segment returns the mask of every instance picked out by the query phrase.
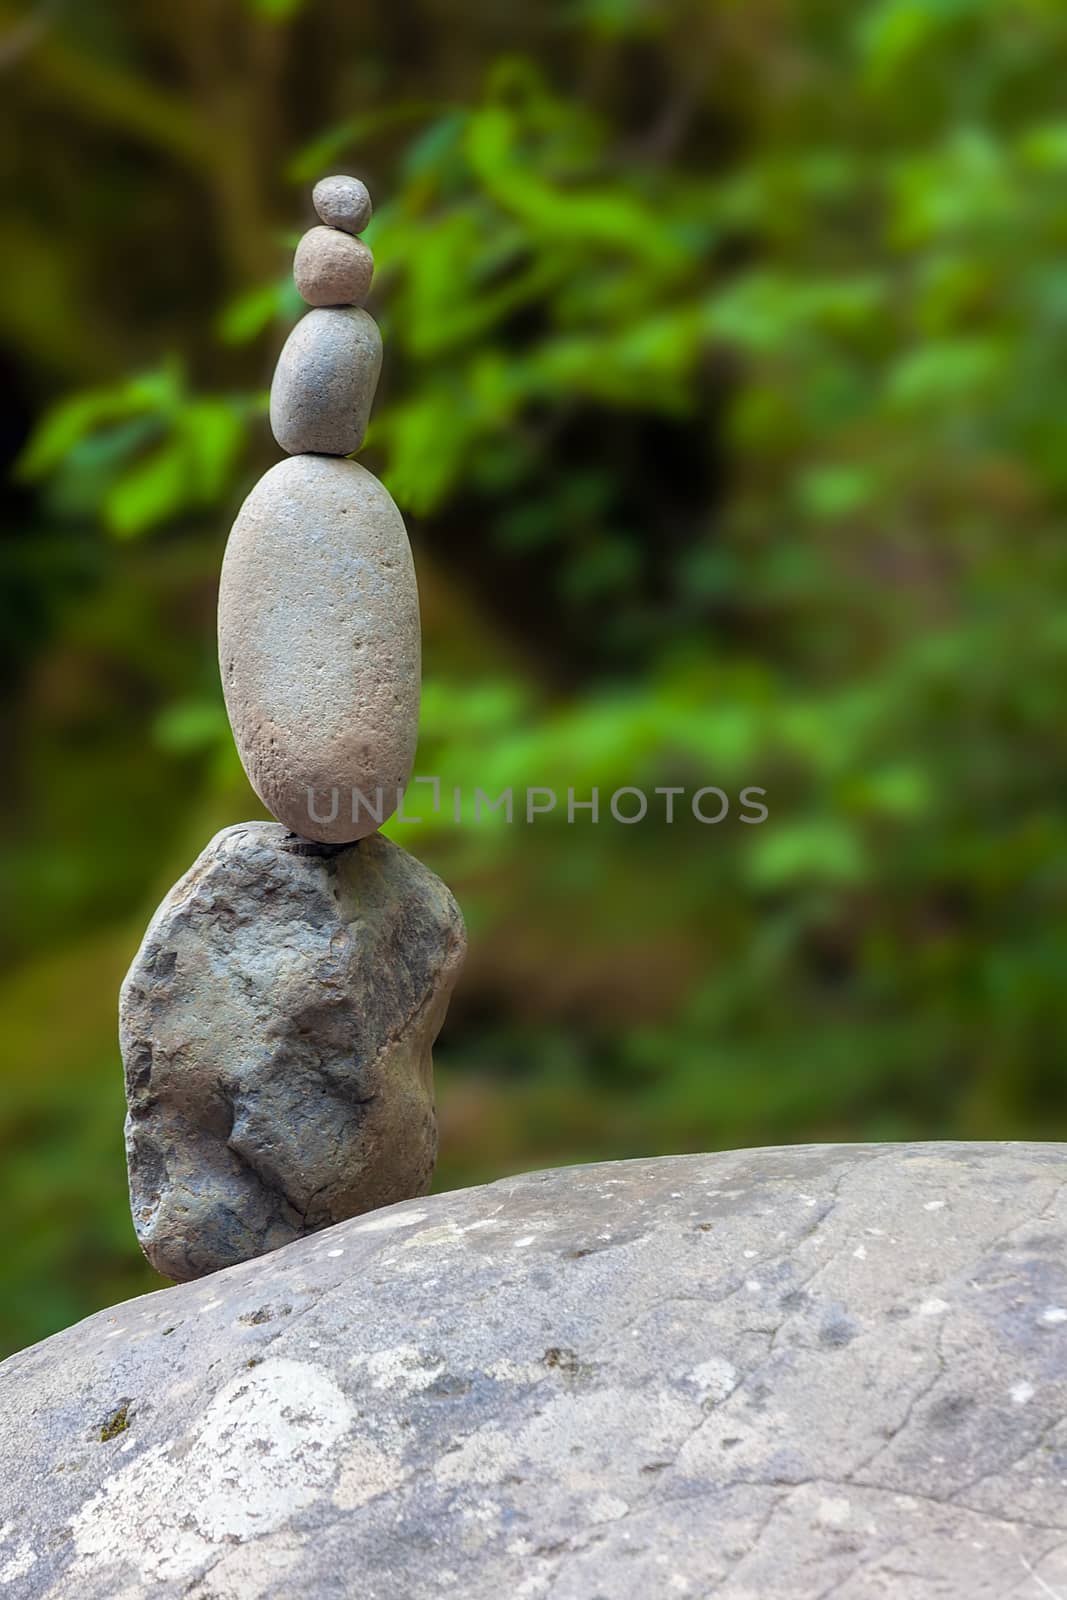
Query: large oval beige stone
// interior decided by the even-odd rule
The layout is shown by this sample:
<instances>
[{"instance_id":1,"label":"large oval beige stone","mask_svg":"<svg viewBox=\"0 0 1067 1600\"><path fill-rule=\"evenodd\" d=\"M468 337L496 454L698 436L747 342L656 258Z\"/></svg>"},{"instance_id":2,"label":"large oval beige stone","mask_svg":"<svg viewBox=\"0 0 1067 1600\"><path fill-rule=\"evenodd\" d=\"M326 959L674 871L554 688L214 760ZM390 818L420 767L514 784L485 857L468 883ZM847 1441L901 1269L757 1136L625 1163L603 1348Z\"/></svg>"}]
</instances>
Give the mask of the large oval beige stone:
<instances>
[{"instance_id":1,"label":"large oval beige stone","mask_svg":"<svg viewBox=\"0 0 1067 1600\"><path fill-rule=\"evenodd\" d=\"M223 562L219 596L219 651L223 689L238 751L253 788L274 816L297 834L326 843L344 843L371 833L397 808L398 796L409 780L416 746L420 683L420 626L415 573L403 520L384 486L359 463L325 456L296 456L276 464L253 488L233 525Z\"/></svg>"},{"instance_id":2,"label":"large oval beige stone","mask_svg":"<svg viewBox=\"0 0 1067 1600\"><path fill-rule=\"evenodd\" d=\"M277 443L290 454L315 453L342 456L356 452L363 442L381 369L382 347L381 334L373 318L364 309L353 306L320 307L307 313L292 330L279 356L270 392L270 425Z\"/></svg>"}]
</instances>

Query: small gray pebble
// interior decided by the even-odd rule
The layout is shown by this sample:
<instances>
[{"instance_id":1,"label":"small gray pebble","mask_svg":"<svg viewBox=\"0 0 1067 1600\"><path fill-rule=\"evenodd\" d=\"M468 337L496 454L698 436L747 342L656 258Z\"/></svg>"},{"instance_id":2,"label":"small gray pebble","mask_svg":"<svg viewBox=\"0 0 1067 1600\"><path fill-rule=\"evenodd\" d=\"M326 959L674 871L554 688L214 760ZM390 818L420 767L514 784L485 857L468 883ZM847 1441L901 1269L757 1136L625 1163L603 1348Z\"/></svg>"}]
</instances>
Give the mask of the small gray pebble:
<instances>
[{"instance_id":1,"label":"small gray pebble","mask_svg":"<svg viewBox=\"0 0 1067 1600\"><path fill-rule=\"evenodd\" d=\"M292 331L278 359L270 394L270 424L277 443L291 455L310 453L345 456L359 449L365 434L381 367L382 345L378 326L366 311L355 307L323 307L308 312Z\"/></svg>"},{"instance_id":2,"label":"small gray pebble","mask_svg":"<svg viewBox=\"0 0 1067 1600\"><path fill-rule=\"evenodd\" d=\"M315 226L300 239L294 258L293 273L297 289L306 302L317 307L362 305L370 289L374 267L373 254L362 240L327 226Z\"/></svg>"},{"instance_id":3,"label":"small gray pebble","mask_svg":"<svg viewBox=\"0 0 1067 1600\"><path fill-rule=\"evenodd\" d=\"M371 198L366 186L361 180L347 175L334 175L320 180L314 187L312 198L315 211L324 224L351 234L358 234L367 226L372 214Z\"/></svg>"}]
</instances>

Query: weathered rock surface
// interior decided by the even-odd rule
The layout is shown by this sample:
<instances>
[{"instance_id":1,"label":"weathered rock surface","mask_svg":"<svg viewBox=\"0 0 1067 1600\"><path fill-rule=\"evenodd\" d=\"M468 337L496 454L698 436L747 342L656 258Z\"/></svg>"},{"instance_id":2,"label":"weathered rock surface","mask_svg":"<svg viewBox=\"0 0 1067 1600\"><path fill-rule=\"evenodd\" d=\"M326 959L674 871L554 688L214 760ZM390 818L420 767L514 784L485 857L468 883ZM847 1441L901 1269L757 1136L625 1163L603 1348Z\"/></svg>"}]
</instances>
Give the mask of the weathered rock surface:
<instances>
[{"instance_id":1,"label":"weathered rock surface","mask_svg":"<svg viewBox=\"0 0 1067 1600\"><path fill-rule=\"evenodd\" d=\"M339 306L310 310L292 330L278 358L270 393L270 425L276 441L288 454L312 453L345 456L359 449L364 438L381 368L382 342L378 326L367 312L356 306Z\"/></svg>"},{"instance_id":2,"label":"weathered rock surface","mask_svg":"<svg viewBox=\"0 0 1067 1600\"><path fill-rule=\"evenodd\" d=\"M127 1146L133 1219L144 1252L157 1270L177 1279L191 1278L254 1257L343 1218L420 1193L430 1185L436 1150L431 1049L465 950L462 919L450 892L426 867L378 834L348 848L323 851L291 836L277 823L250 822L220 832L160 905L125 980L120 1001L120 1036L128 1089Z\"/></svg>"},{"instance_id":3,"label":"weathered rock surface","mask_svg":"<svg viewBox=\"0 0 1067 1600\"><path fill-rule=\"evenodd\" d=\"M357 235L367 226L372 214L371 197L364 183L359 179L346 175L333 175L320 180L314 187L312 197L314 207L323 224Z\"/></svg>"},{"instance_id":4,"label":"weathered rock surface","mask_svg":"<svg viewBox=\"0 0 1067 1600\"><path fill-rule=\"evenodd\" d=\"M316 307L361 305L369 292L373 276L374 264L371 250L359 239L330 227L320 226L311 229L302 237L295 252L293 270L295 284L304 300Z\"/></svg>"},{"instance_id":5,"label":"weathered rock surface","mask_svg":"<svg viewBox=\"0 0 1067 1600\"><path fill-rule=\"evenodd\" d=\"M1067 1593L1067 1146L931 1146L790 1148L621 1163L525 1176L364 1216L213 1278L121 1305L13 1358L0 1369L0 1578L12 1600L132 1600L145 1595L203 1600L315 1600L358 1594L377 1600L539 1600L660 1600L673 1595L735 1600L1024 1600Z\"/></svg>"},{"instance_id":6,"label":"weathered rock surface","mask_svg":"<svg viewBox=\"0 0 1067 1600\"><path fill-rule=\"evenodd\" d=\"M219 589L219 657L225 700L238 751L252 785L269 810L295 832L322 842L345 843L374 831L394 810L411 774L417 742L421 660L418 591L403 519L383 485L357 463L322 457L297 457L277 463L252 489L236 519L226 549Z\"/></svg>"}]
</instances>

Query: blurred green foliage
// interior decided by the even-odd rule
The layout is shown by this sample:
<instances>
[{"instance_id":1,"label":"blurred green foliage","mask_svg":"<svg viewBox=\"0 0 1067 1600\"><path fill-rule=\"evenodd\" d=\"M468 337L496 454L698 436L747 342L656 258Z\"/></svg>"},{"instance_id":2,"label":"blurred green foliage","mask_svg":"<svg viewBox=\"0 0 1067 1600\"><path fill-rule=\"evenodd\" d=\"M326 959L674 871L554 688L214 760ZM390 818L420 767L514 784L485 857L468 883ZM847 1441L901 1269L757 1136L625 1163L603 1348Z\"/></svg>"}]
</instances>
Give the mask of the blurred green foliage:
<instances>
[{"instance_id":1,"label":"blurred green foliage","mask_svg":"<svg viewBox=\"0 0 1067 1600\"><path fill-rule=\"evenodd\" d=\"M507 17L413 3L399 27L384 9L221 0L189 24L224 19L240 56L212 66L132 7L108 24L87 7L80 41L36 43L6 116L41 140L86 122L106 215L88 213L59 156L2 234L29 285L1 330L33 430L19 448L5 549L10 772L1 855L16 909L5 938L2 1181L8 1226L2 1338L17 1345L148 1282L126 1216L114 992L152 905L220 825L260 812L233 755L213 661L213 589L225 532L241 494L272 459L263 406L272 357L298 309L287 268L310 181L332 168L367 175L378 204L370 231L387 368L364 456L409 516L427 636L419 770L451 787L592 789L761 785L771 814L761 828L650 816L637 827L550 815L530 827L441 814L388 829L449 880L472 929L471 960L439 1049L443 1187L555 1162L750 1143L844 1138L1065 1136L1067 758L1058 698L1067 660L1063 515L1067 484L1067 126L1061 100L1067 13L1051 0L823 0L807 5L580 0ZM58 215L78 246L55 264L47 236Z\"/></svg>"}]
</instances>

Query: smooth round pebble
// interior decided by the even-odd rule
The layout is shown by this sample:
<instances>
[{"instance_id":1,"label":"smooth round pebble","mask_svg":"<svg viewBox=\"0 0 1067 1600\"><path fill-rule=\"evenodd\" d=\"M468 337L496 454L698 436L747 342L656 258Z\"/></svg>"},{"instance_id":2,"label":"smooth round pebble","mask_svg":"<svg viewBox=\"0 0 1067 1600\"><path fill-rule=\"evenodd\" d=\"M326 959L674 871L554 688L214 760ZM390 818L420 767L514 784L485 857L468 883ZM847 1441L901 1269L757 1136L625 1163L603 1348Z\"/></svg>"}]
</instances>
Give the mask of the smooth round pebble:
<instances>
[{"instance_id":1,"label":"smooth round pebble","mask_svg":"<svg viewBox=\"0 0 1067 1600\"><path fill-rule=\"evenodd\" d=\"M324 224L351 234L358 234L367 226L372 214L372 201L366 186L361 180L347 175L333 175L320 180L313 189L312 200L315 211Z\"/></svg>"},{"instance_id":2,"label":"smooth round pebble","mask_svg":"<svg viewBox=\"0 0 1067 1600\"><path fill-rule=\"evenodd\" d=\"M238 752L253 788L273 815L295 833L325 843L345 843L373 832L394 810L409 779L416 748L420 684L420 629L416 577L403 519L384 486L358 463L320 455L298 455L277 464L264 475L245 500L230 534L221 571L218 626L220 669L226 705Z\"/></svg>"},{"instance_id":3,"label":"smooth round pebble","mask_svg":"<svg viewBox=\"0 0 1067 1600\"><path fill-rule=\"evenodd\" d=\"M270 392L270 424L277 443L291 455L309 453L342 456L355 452L363 442L381 367L382 343L378 326L367 312L354 306L312 309L293 329L279 356Z\"/></svg>"},{"instance_id":4,"label":"smooth round pebble","mask_svg":"<svg viewBox=\"0 0 1067 1600\"><path fill-rule=\"evenodd\" d=\"M316 307L362 305L370 289L374 267L373 254L362 240L327 226L316 226L308 231L299 242L294 258L293 273L297 289L305 301Z\"/></svg>"}]
</instances>

